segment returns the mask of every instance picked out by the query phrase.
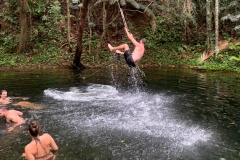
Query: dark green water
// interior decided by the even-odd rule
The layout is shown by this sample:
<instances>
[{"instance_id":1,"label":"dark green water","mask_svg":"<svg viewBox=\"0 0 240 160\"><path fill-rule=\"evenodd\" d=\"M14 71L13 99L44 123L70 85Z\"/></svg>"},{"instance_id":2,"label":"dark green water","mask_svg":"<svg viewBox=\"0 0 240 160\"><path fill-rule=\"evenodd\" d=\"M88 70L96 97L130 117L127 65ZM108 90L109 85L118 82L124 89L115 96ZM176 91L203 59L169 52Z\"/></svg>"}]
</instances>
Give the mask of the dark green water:
<instances>
[{"instance_id":1,"label":"dark green water","mask_svg":"<svg viewBox=\"0 0 240 160\"><path fill-rule=\"evenodd\" d=\"M236 74L224 73L206 73L180 69L144 69L145 76L131 77L131 72L125 68L114 70L110 68L100 70L86 70L82 72L75 72L68 70L21 71L11 71L1 72L0 81L0 89L6 89L9 96L19 96L30 97L29 101L45 106L44 110L34 110L9 106L24 113L24 118L28 121L36 119L40 122L42 130L52 135L59 147L57 154L58 159L63 160L67 159L72 160L162 160L170 159L177 160L240 160L240 126L240 76ZM27 134L26 127L17 128L11 133L7 133L3 118L0 118L0 159L12 160L19 159L25 147L31 140ZM235 121L234 125L230 124Z\"/></svg>"}]
</instances>

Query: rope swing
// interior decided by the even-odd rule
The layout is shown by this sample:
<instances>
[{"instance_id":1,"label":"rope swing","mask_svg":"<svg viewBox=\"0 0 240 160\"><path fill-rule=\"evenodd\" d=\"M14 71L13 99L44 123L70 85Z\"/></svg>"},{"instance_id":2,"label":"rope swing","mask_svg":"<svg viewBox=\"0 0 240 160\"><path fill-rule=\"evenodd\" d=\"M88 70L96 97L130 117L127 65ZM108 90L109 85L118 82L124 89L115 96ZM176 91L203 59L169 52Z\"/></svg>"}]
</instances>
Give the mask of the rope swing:
<instances>
[{"instance_id":1,"label":"rope swing","mask_svg":"<svg viewBox=\"0 0 240 160\"><path fill-rule=\"evenodd\" d=\"M121 14L124 26L124 27L128 29L128 28L124 15L122 10L118 1L117 2L118 6Z\"/></svg>"}]
</instances>

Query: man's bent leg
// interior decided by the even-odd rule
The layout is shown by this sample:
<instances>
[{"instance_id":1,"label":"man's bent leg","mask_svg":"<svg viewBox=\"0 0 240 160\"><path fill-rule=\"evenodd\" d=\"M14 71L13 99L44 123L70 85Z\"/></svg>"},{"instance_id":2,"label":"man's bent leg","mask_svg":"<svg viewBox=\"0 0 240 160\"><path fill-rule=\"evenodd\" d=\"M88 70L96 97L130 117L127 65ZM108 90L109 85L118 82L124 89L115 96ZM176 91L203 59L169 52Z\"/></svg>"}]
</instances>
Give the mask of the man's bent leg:
<instances>
[{"instance_id":1,"label":"man's bent leg","mask_svg":"<svg viewBox=\"0 0 240 160\"><path fill-rule=\"evenodd\" d=\"M129 50L129 46L127 44L123 44L115 47L111 46L111 44L108 44L108 49L109 47L110 51L121 50L125 50L123 51Z\"/></svg>"}]
</instances>

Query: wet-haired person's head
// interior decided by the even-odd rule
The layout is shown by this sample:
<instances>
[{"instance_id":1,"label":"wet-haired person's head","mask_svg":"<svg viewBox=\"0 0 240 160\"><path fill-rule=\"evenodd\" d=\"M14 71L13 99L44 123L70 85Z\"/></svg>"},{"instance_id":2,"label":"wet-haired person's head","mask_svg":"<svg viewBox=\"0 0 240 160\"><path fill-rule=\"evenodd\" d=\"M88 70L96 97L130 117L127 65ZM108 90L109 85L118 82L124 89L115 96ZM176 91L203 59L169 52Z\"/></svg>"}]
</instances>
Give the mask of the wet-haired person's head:
<instances>
[{"instance_id":1,"label":"wet-haired person's head","mask_svg":"<svg viewBox=\"0 0 240 160\"><path fill-rule=\"evenodd\" d=\"M5 90L1 90L0 93L0 97L4 99L7 98L7 91Z\"/></svg>"},{"instance_id":2,"label":"wet-haired person's head","mask_svg":"<svg viewBox=\"0 0 240 160\"><path fill-rule=\"evenodd\" d=\"M1 90L0 94L1 94L8 91L5 90Z\"/></svg>"},{"instance_id":3,"label":"wet-haired person's head","mask_svg":"<svg viewBox=\"0 0 240 160\"><path fill-rule=\"evenodd\" d=\"M28 130L31 136L36 137L38 136L40 132L40 128L39 123L35 120L33 120L29 125Z\"/></svg>"},{"instance_id":4,"label":"wet-haired person's head","mask_svg":"<svg viewBox=\"0 0 240 160\"><path fill-rule=\"evenodd\" d=\"M145 46L147 42L148 41L144 38L142 38L141 41L144 45Z\"/></svg>"}]
</instances>

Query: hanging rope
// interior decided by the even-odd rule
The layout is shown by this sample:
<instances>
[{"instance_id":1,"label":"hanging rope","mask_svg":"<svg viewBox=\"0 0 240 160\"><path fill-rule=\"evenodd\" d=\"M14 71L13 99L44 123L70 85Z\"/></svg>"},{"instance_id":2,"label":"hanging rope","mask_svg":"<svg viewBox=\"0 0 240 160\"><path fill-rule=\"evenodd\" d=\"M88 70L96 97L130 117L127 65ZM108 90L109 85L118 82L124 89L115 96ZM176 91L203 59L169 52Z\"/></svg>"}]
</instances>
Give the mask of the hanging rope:
<instances>
[{"instance_id":1,"label":"hanging rope","mask_svg":"<svg viewBox=\"0 0 240 160\"><path fill-rule=\"evenodd\" d=\"M124 27L128 29L127 23L126 22L123 12L118 1L117 0L118 7L119 7L122 18L124 25Z\"/></svg>"}]
</instances>

